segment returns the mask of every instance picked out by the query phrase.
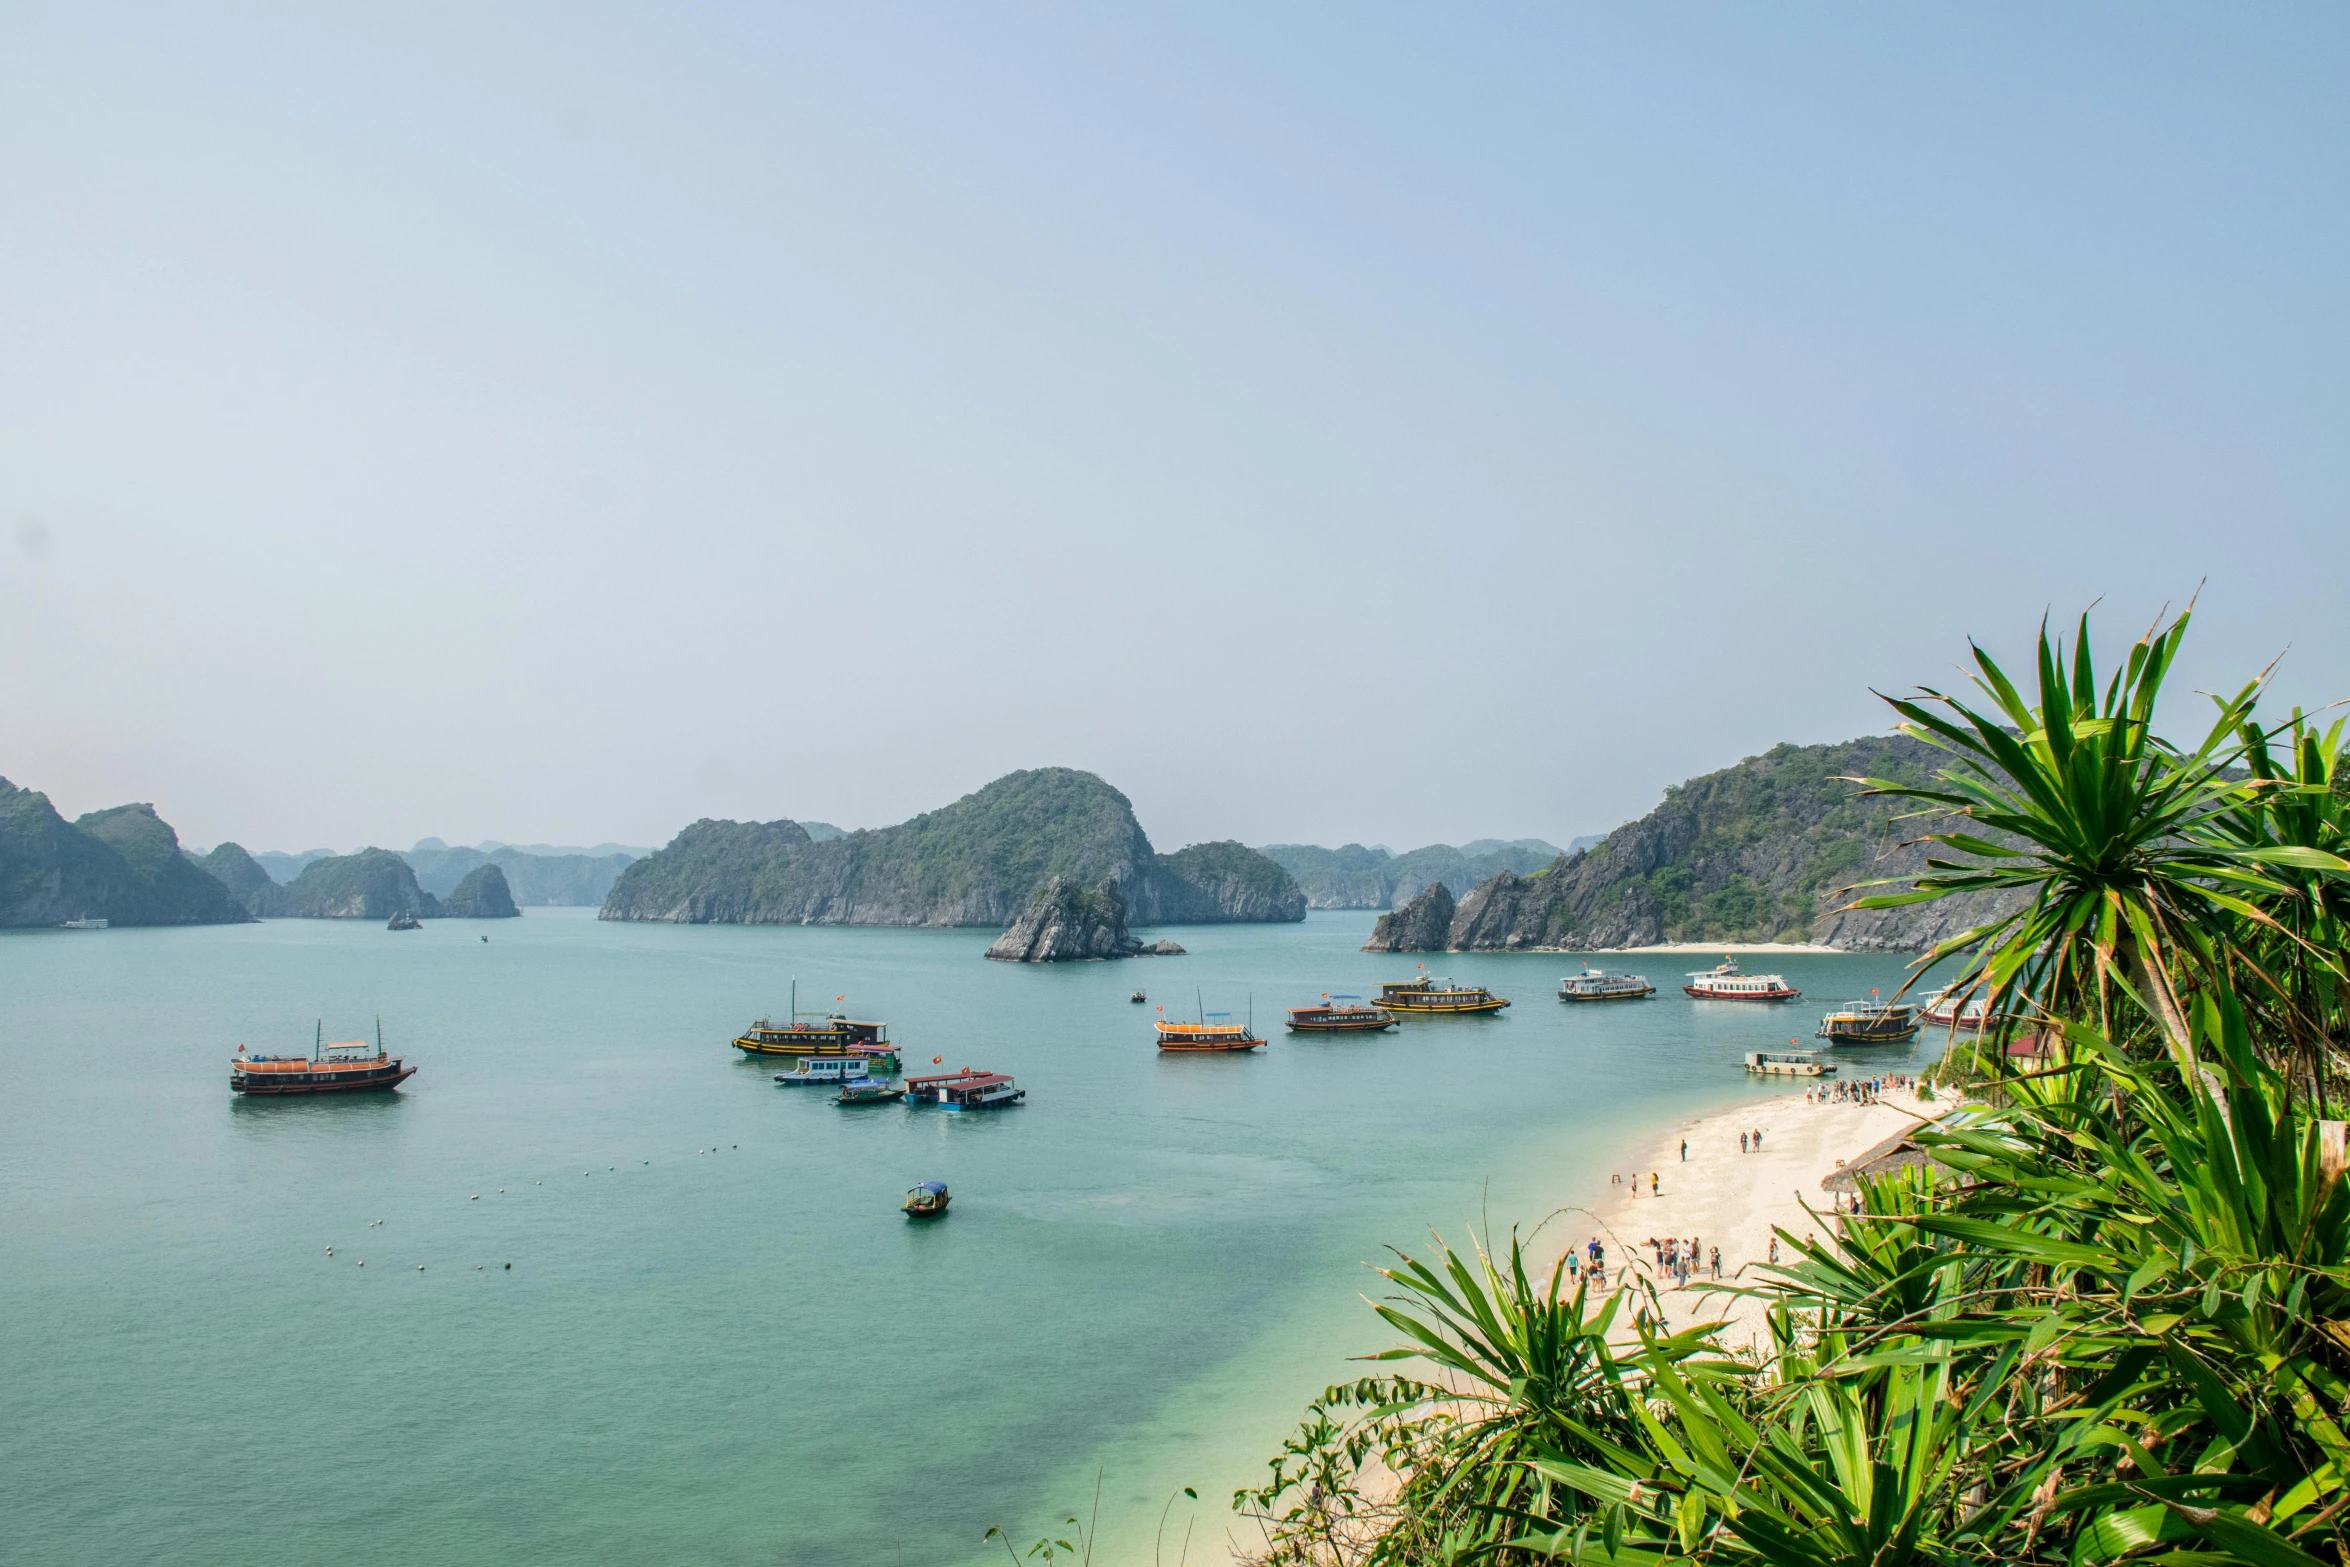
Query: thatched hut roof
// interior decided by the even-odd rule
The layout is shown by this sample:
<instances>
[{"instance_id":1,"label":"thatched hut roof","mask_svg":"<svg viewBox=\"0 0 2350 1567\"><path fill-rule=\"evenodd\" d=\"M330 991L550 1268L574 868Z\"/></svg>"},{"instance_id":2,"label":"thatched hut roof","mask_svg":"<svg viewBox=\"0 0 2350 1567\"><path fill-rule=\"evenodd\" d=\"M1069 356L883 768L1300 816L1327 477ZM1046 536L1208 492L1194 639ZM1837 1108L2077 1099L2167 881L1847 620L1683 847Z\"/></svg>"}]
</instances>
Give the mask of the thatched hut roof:
<instances>
[{"instance_id":1,"label":"thatched hut roof","mask_svg":"<svg viewBox=\"0 0 2350 1567\"><path fill-rule=\"evenodd\" d=\"M1823 1190L1840 1193L1856 1193L1861 1176L1876 1177L1922 1164L1945 1170L1919 1143L1918 1136L1925 1127L1939 1124L1930 1122L1895 1134L1841 1165L1821 1182Z\"/></svg>"}]
</instances>

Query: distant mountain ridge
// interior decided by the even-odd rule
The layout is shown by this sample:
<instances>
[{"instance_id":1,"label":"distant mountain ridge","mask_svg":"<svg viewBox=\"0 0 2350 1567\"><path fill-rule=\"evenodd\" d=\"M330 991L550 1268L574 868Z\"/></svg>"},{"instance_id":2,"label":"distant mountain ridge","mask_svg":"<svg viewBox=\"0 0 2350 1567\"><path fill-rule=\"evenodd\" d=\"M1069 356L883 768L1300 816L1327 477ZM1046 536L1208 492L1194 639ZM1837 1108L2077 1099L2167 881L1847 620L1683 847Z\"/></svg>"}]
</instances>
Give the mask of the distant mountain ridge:
<instances>
[{"instance_id":1,"label":"distant mountain ridge","mask_svg":"<svg viewBox=\"0 0 2350 1567\"><path fill-rule=\"evenodd\" d=\"M1163 857L1152 848L1124 795L1094 775L1064 767L1014 772L947 806L892 827L854 831L821 842L799 822L699 821L682 830L670 844L623 870L602 910L602 919L693 922L1005 927L1049 879L1058 875L1083 888L1114 879L1133 924L1303 920L1306 898L1279 864L1235 842L1200 844Z\"/></svg>"},{"instance_id":2,"label":"distant mountain ridge","mask_svg":"<svg viewBox=\"0 0 2350 1567\"><path fill-rule=\"evenodd\" d=\"M89 813L69 824L44 794L21 788L0 777L0 927L56 926L80 918L104 919L115 925L138 926L241 923L252 918L219 883L188 862L173 830L145 803Z\"/></svg>"},{"instance_id":3,"label":"distant mountain ridge","mask_svg":"<svg viewBox=\"0 0 2350 1567\"><path fill-rule=\"evenodd\" d=\"M1868 797L1842 777L1866 775L1922 784L1942 764L1942 752L1906 736L1889 734L1832 745L1784 746L1668 789L1663 804L1586 850L1568 854L1529 875L1509 869L1475 884L1436 926L1437 899L1381 918L1367 950L1615 949L1667 942L1819 942L1856 950L1915 951L1980 924L2013 905L1996 894L1970 893L1899 909L1837 913L1852 883L1920 874L1929 851L1909 841L1937 827L1906 802Z\"/></svg>"},{"instance_id":4,"label":"distant mountain ridge","mask_svg":"<svg viewBox=\"0 0 2350 1567\"><path fill-rule=\"evenodd\" d=\"M1385 848L1351 843L1335 850L1314 845L1274 844L1258 851L1282 866L1304 891L1310 907L1321 909L1387 909L1410 901L1423 887L1440 880L1454 887L1465 887L1506 870L1532 872L1568 851L1537 837L1514 840L1481 839L1461 846L1429 845L1398 856Z\"/></svg>"},{"instance_id":5,"label":"distant mountain ridge","mask_svg":"<svg viewBox=\"0 0 2350 1567\"><path fill-rule=\"evenodd\" d=\"M498 866L516 903L526 906L601 906L620 873L639 856L623 850L600 854L580 853L544 854L511 846L479 847L451 847L429 838L402 855L415 871L420 887L438 897L449 897L462 880L486 864Z\"/></svg>"}]
</instances>

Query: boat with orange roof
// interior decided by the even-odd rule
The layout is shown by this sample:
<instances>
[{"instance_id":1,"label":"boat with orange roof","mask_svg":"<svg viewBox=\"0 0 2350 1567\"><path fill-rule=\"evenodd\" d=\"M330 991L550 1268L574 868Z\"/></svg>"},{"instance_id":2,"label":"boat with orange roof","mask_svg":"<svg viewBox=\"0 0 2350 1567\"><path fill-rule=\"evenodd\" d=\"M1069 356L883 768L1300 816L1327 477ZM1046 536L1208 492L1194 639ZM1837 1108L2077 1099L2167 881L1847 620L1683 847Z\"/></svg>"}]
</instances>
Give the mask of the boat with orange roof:
<instances>
[{"instance_id":1,"label":"boat with orange roof","mask_svg":"<svg viewBox=\"0 0 2350 1567\"><path fill-rule=\"evenodd\" d=\"M1224 1022L1233 1016L1229 1011L1208 1012L1202 1004L1198 1023L1182 1023L1166 1019L1164 1007L1159 1007L1156 1025L1157 1047L1163 1053L1236 1053L1262 1048L1266 1042L1253 1033L1253 995L1250 1019L1243 1023Z\"/></svg>"},{"instance_id":2,"label":"boat with orange roof","mask_svg":"<svg viewBox=\"0 0 2350 1567\"><path fill-rule=\"evenodd\" d=\"M241 1043L231 1064L231 1089L237 1093L261 1096L391 1090L417 1070L385 1050L379 1018L376 1042L371 1046L365 1041L324 1042L321 1019L311 1057L248 1055Z\"/></svg>"}]
</instances>

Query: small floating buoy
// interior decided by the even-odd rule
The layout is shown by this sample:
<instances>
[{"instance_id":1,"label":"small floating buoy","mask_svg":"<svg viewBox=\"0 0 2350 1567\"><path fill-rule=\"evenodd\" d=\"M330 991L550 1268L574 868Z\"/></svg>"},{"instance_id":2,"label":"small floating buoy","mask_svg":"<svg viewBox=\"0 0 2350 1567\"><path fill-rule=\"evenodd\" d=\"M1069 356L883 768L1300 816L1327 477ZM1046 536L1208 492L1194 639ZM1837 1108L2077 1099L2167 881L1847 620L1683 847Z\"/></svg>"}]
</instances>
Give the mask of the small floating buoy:
<instances>
[{"instance_id":1,"label":"small floating buoy","mask_svg":"<svg viewBox=\"0 0 2350 1567\"><path fill-rule=\"evenodd\" d=\"M326 1255L331 1256L333 1253L333 1249L330 1245L325 1248Z\"/></svg>"},{"instance_id":2,"label":"small floating buoy","mask_svg":"<svg viewBox=\"0 0 2350 1567\"><path fill-rule=\"evenodd\" d=\"M504 1264L504 1269L510 1271L512 1266L510 1262Z\"/></svg>"},{"instance_id":3,"label":"small floating buoy","mask_svg":"<svg viewBox=\"0 0 2350 1567\"><path fill-rule=\"evenodd\" d=\"M469 1200L479 1200L479 1194L472 1194L469 1198Z\"/></svg>"},{"instance_id":4,"label":"small floating buoy","mask_svg":"<svg viewBox=\"0 0 2350 1567\"><path fill-rule=\"evenodd\" d=\"M417 1265L416 1271L425 1271L425 1265Z\"/></svg>"},{"instance_id":5,"label":"small floating buoy","mask_svg":"<svg viewBox=\"0 0 2350 1567\"><path fill-rule=\"evenodd\" d=\"M477 1265L477 1271L483 1271L483 1265Z\"/></svg>"},{"instance_id":6,"label":"small floating buoy","mask_svg":"<svg viewBox=\"0 0 2350 1567\"><path fill-rule=\"evenodd\" d=\"M363 1268L365 1265L363 1260L357 1262L356 1266Z\"/></svg>"}]
</instances>

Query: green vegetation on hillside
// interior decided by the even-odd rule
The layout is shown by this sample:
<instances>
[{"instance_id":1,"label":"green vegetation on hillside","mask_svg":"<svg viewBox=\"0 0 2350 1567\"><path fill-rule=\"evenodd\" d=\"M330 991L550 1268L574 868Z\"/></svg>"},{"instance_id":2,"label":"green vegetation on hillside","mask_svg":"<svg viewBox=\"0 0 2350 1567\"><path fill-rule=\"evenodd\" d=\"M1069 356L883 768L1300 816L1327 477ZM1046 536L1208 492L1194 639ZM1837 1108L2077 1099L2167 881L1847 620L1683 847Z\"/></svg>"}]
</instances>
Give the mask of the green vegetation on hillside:
<instances>
[{"instance_id":1,"label":"green vegetation on hillside","mask_svg":"<svg viewBox=\"0 0 2350 1567\"><path fill-rule=\"evenodd\" d=\"M0 927L40 927L87 917L127 926L242 922L249 917L217 882L188 862L172 829L145 804L92 813L71 825L58 814L46 796L0 779Z\"/></svg>"},{"instance_id":2,"label":"green vegetation on hillside","mask_svg":"<svg viewBox=\"0 0 2350 1567\"><path fill-rule=\"evenodd\" d=\"M421 890L407 861L395 852L369 847L347 856L336 856L310 862L291 885L281 889L268 912L288 917L385 919L403 911L421 918L439 918L439 902Z\"/></svg>"},{"instance_id":3,"label":"green vegetation on hillside","mask_svg":"<svg viewBox=\"0 0 2350 1567\"><path fill-rule=\"evenodd\" d=\"M666 847L624 870L602 911L605 918L768 923L904 924L1001 927L1017 916L1036 890L1057 875L1088 888L1115 877L1138 925L1181 920L1303 918L1303 902L1280 869L1238 845L1204 845L1190 860L1156 855L1122 794L1092 774L1057 767L1012 773L951 804L892 827L854 832L818 843L797 823L696 822Z\"/></svg>"}]
</instances>

